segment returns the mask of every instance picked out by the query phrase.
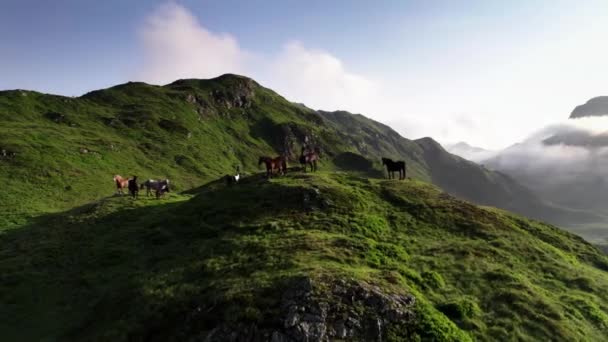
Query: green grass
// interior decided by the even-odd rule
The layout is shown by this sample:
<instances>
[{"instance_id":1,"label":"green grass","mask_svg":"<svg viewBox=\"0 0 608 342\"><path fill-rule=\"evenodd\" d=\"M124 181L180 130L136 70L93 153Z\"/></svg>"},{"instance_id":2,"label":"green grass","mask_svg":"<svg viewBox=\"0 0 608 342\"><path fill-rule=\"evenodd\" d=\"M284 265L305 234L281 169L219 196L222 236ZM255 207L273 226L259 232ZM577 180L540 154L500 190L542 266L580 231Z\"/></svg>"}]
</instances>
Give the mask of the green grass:
<instances>
[{"instance_id":1,"label":"green grass","mask_svg":"<svg viewBox=\"0 0 608 342\"><path fill-rule=\"evenodd\" d=\"M0 304L0 339L9 341L102 340L189 339L209 331L219 324L255 324L267 330L277 326L279 294L295 279L304 275L323 285L342 278L378 285L383 291L413 294L416 298L416 321L400 326L390 326L386 336L397 342L407 336L436 341L493 340L600 340L607 334L608 286L606 257L580 238L552 226L533 221L490 207L478 207L440 191L433 183L458 197L544 217L573 214L546 206L512 180L446 153L432 139L408 140L387 127L362 116L341 112L316 112L291 102L245 78L229 74L212 80L182 80L163 87L130 83L71 98L21 91L0 91L0 149L8 152L0 158ZM307 174L291 170L288 176L266 180L259 175L258 156L288 152L293 167L305 138L322 148L321 173ZM170 178L174 191L162 200L113 196L113 174L146 178ZM382 180L381 155L407 160L411 179L403 182ZM227 188L219 178L233 170L239 164L246 177L240 185Z\"/></svg>"},{"instance_id":2,"label":"green grass","mask_svg":"<svg viewBox=\"0 0 608 342\"><path fill-rule=\"evenodd\" d=\"M385 175L379 158L386 157L405 160L408 164L408 175L416 179L431 182L460 197L482 204L496 206L560 223L564 214L578 216L548 207L504 175L494 173L447 153L435 142L428 138L415 141L405 139L388 127L365 117L344 112L318 112L289 102L271 90L262 87L249 78L233 75L225 75L211 80L181 80L162 87L138 83L129 83L93 92L77 98L64 97L19 90L0 92L0 149L9 152L7 157L0 156L0 178L7 180L0 189L0 229L21 226L30 217L44 213L63 211L111 194L113 175L129 176L136 174L142 178L170 178L178 190L185 190L216 179L234 170L238 164L246 174L260 171L257 161L260 155L276 155L286 151L292 165L296 163L304 140L322 149L321 169L348 171L376 178Z\"/></svg>"},{"instance_id":3,"label":"green grass","mask_svg":"<svg viewBox=\"0 0 608 342\"><path fill-rule=\"evenodd\" d=\"M269 181L255 175L230 188L216 182L199 188L194 196L172 194L165 200L131 200L126 197L111 197L62 213L43 216L18 229L9 230L0 236L0 265L2 302L0 331L5 340L73 339L78 340L144 338L153 332L160 339L208 331L219 323L244 322L273 326L279 298L272 296L292 278L306 274L314 279L355 279L376 284L387 290L413 294L417 299L415 332L421 339L460 340L470 337L476 340L600 340L607 333L608 285L608 260L585 241L556 228L490 208L480 208L454 198L428 184L416 181L399 182L369 179L339 172L321 172L314 174L293 173ZM205 312L195 327L184 324L184 317L198 306ZM390 331L393 340L399 340L400 329Z\"/></svg>"}]
</instances>

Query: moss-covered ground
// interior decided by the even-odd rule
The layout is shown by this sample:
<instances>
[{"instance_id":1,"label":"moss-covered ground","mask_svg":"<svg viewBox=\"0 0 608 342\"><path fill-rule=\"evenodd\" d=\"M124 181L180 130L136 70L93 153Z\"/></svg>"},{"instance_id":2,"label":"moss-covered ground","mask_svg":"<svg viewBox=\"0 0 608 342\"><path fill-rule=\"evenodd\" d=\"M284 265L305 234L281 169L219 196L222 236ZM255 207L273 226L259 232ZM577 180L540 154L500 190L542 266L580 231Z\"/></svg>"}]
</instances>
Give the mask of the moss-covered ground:
<instances>
[{"instance_id":1,"label":"moss-covered ground","mask_svg":"<svg viewBox=\"0 0 608 342\"><path fill-rule=\"evenodd\" d=\"M416 334L423 340L450 341L474 340L487 341L602 341L608 332L608 258L580 238L552 226L532 221L492 208L479 207L457 199L424 182L410 180L401 182L366 178L342 172L294 173L268 180L258 175L249 176L236 186L227 186L222 182L211 182L186 194L171 193L163 200L110 197L64 212L38 217L19 229L6 230L0 237L0 336L6 341L75 340L139 340L155 336L158 340L187 338L194 328L185 326L185 317L194 310L204 313L194 329L203 332L225 322L249 322L264 326L275 325L279 290L293 277L305 275L318 279L338 278L362 280L394 291L413 294L417 300Z\"/></svg>"}]
</instances>

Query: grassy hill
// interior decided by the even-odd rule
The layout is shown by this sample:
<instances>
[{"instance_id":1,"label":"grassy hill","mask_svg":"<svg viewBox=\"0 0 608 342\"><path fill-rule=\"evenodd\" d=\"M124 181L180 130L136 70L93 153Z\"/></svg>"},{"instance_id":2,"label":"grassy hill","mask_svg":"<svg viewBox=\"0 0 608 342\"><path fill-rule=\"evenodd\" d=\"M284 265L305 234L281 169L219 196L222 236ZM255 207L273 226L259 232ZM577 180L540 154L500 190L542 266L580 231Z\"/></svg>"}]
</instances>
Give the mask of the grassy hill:
<instances>
[{"instance_id":1,"label":"grassy hill","mask_svg":"<svg viewBox=\"0 0 608 342\"><path fill-rule=\"evenodd\" d=\"M247 177L240 185L230 187L215 181L181 195L171 193L167 199L133 201L125 197L110 197L60 213L40 216L27 225L0 235L0 335L5 341L74 340L131 340L136 341L197 340L223 341L235 338L284 341L324 336L346 340L383 340L486 341L578 341L601 341L608 332L608 259L582 239L553 227L491 208L478 207L448 195L430 184L414 180L405 182L370 179L343 172L295 173L268 181L260 176Z\"/></svg>"},{"instance_id":2,"label":"grassy hill","mask_svg":"<svg viewBox=\"0 0 608 342\"><path fill-rule=\"evenodd\" d=\"M408 140L386 126L357 114L316 111L290 102L246 77L226 75L212 80L181 80L165 86L129 83L71 98L18 90L0 92L0 213L0 339L8 341L72 340L193 341L239 341L370 340L492 341L497 340L600 340L608 333L608 258L580 238L552 226L532 221L495 208L475 206L464 199L556 221L586 218L587 213L567 211L545 204L512 179L447 153L433 139ZM267 180L259 175L258 156L285 153L294 164L304 142L322 148L321 172L308 175L292 168L287 176ZM112 175L171 178L174 191L162 200L113 197ZM382 180L381 155L407 160L410 179L401 182ZM245 176L242 183L228 188L220 179L240 164Z\"/></svg>"},{"instance_id":3,"label":"grassy hill","mask_svg":"<svg viewBox=\"0 0 608 342\"><path fill-rule=\"evenodd\" d=\"M165 86L155 86L142 83L130 83L92 92L77 98L64 97L21 90L0 91L0 177L7 180L0 189L1 207L0 228L20 226L32 215L65 210L112 193L112 175L119 174L125 176L136 174L143 178L169 177L178 190L184 190L218 178L240 166L246 173L258 172L257 160L260 155L288 154L292 162L296 162L302 144L306 141L323 149L321 169L355 171L372 177L382 177L381 156L407 160L410 177L436 184L457 196L481 204L500 207L533 217L561 224L571 221L584 222L589 213L569 211L547 205L505 175L489 171L475 164L450 154L429 138L416 141L406 139L388 127L359 115L342 112L318 112L286 100L274 92L245 77L233 75L226 75L210 80L180 80Z\"/></svg>"}]
</instances>

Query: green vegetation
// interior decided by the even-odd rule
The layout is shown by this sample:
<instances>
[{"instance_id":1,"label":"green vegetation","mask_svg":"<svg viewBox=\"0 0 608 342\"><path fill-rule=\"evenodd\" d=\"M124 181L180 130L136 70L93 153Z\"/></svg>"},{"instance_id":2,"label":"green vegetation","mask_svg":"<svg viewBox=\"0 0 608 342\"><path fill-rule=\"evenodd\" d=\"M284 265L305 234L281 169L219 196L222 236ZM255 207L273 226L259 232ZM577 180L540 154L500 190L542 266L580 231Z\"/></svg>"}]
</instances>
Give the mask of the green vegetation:
<instances>
[{"instance_id":1,"label":"green vegetation","mask_svg":"<svg viewBox=\"0 0 608 342\"><path fill-rule=\"evenodd\" d=\"M301 146L305 140L322 149L322 169L350 171L373 177L382 176L381 156L407 160L409 177L434 183L453 194L480 204L496 206L534 217L562 223L574 218L583 223L587 213L568 212L544 204L528 191L504 175L486 170L479 166L447 153L430 138L413 141L404 138L388 127L359 115L342 112L317 112L286 100L271 90L262 87L251 79L234 75L226 75L210 80L181 80L162 87L138 83L130 83L92 92L76 99L20 90L0 92L0 152L0 177L7 180L0 189L1 206L0 229L25 224L26 218L38 214L65 210L111 194L113 174L154 178L166 177L172 180L178 190L185 190L216 179L240 165L244 172L253 173L258 171L257 159L261 155L288 154L292 164L297 162Z\"/></svg>"},{"instance_id":2,"label":"green vegetation","mask_svg":"<svg viewBox=\"0 0 608 342\"><path fill-rule=\"evenodd\" d=\"M355 279L378 285L388 291L411 293L416 297L416 320L412 328L420 338L446 341L472 338L478 340L600 340L608 331L608 259L581 239L553 227L490 208L481 208L456 199L423 182L372 180L342 172L296 173L270 180L254 175L237 186L228 187L217 181L195 190L196 195L170 195L167 200L131 200L126 197L111 197L59 214L46 215L21 228L9 230L0 236L0 265L2 302L0 331L6 340L39 340L45 338L85 340L100 339L120 340L126 336L138 340L154 334L158 340L208 331L218 324L250 323L273 328L281 289L293 278L304 275L317 279ZM204 311L195 327L184 319L195 309ZM389 335L399 341L400 329L392 329Z\"/></svg>"},{"instance_id":3,"label":"green vegetation","mask_svg":"<svg viewBox=\"0 0 608 342\"><path fill-rule=\"evenodd\" d=\"M343 112L316 112L288 101L244 77L227 75L211 80L181 80L162 87L132 82L71 99L21 90L0 92L0 176L5 181L0 189L0 339L9 341L72 340L199 340L218 327L252 327L269 332L282 328L282 296L298 278L312 279L319 298L340 307L328 293L336 282L345 280L377 289L386 294L414 296L413 320L385 326L388 340L482 341L509 340L601 340L608 332L608 258L584 240L557 228L490 207L479 207L458 198L556 219L585 213L566 212L546 205L509 178L448 154L432 139L406 140L389 128L364 117ZM285 176L268 180L258 175L257 157L285 152L293 164L305 139L322 149L321 173L307 174L293 169ZM155 178L168 177L175 186L165 199L112 197L114 174ZM383 180L379 156L406 159L411 179L402 182ZM239 164L245 176L237 186L226 186L220 178L233 170ZM364 313L372 309L355 305L350 309Z\"/></svg>"}]
</instances>

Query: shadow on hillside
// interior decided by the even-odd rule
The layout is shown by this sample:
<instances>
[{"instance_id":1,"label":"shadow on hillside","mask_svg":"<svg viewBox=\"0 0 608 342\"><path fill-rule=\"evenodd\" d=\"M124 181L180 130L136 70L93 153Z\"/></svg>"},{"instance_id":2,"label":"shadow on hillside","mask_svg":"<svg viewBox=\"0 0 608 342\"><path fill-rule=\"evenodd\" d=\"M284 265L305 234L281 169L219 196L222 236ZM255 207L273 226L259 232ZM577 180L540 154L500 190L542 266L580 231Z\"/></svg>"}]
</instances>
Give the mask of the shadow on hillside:
<instances>
[{"instance_id":1,"label":"shadow on hillside","mask_svg":"<svg viewBox=\"0 0 608 342\"><path fill-rule=\"evenodd\" d=\"M385 174L383 170L378 169L374 167L374 162L358 154L350 152L345 152L337 155L333 160L334 163L341 171L360 173L368 177L373 178L385 178Z\"/></svg>"},{"instance_id":2,"label":"shadow on hillside","mask_svg":"<svg viewBox=\"0 0 608 342\"><path fill-rule=\"evenodd\" d=\"M158 203L136 208L127 197L111 197L64 212L36 217L26 226L8 231L0 237L0 257L1 293L11 301L0 309L0 317L11 317L5 324L6 336L23 337L24 328L34 341L53 333L58 338L89 339L91 331L111 330L120 319L133 324L127 330L136 334L148 334L161 325L168 331L183 324L184 314L209 303L217 303L207 308L199 324L212 327L218 319L216 310L222 310L221 302L237 298L225 299L225 292L229 287L260 272L279 273L294 266L290 260L277 255L290 253L302 242L294 241L287 242L277 237L282 233L273 226L255 224L258 219L280 211L299 211L305 209L306 189L269 182L263 175L252 175L235 186L226 186L221 179L192 190L199 195L185 202ZM257 239L266 239L274 248L263 248ZM237 286L253 286L249 282Z\"/></svg>"}]
</instances>

